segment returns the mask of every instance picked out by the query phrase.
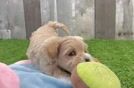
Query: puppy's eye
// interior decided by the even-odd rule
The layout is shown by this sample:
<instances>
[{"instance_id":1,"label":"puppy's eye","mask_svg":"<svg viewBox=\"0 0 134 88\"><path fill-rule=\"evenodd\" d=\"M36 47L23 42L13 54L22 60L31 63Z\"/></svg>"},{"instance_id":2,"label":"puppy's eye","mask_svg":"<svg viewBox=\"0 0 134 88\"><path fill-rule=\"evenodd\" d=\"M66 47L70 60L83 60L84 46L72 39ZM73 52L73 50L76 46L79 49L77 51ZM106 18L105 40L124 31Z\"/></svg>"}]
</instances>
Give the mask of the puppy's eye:
<instances>
[{"instance_id":1,"label":"puppy's eye","mask_svg":"<svg viewBox=\"0 0 134 88\"><path fill-rule=\"evenodd\" d=\"M75 56L77 54L75 53L77 52L73 51L69 53L68 56Z\"/></svg>"}]
</instances>

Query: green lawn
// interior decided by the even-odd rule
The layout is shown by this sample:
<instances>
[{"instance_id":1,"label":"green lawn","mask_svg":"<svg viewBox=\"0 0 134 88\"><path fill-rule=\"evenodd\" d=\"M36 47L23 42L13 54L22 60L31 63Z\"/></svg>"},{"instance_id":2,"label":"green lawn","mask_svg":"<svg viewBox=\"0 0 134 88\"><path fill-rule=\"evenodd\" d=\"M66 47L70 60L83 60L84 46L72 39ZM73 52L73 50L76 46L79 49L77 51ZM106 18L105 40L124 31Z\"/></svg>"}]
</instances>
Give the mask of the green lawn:
<instances>
[{"instance_id":1,"label":"green lawn","mask_svg":"<svg viewBox=\"0 0 134 88\"><path fill-rule=\"evenodd\" d=\"M10 64L17 61L22 59L26 59L26 55L25 54L28 43L28 41L26 40L0 40L0 62L7 63L5 64Z\"/></svg>"},{"instance_id":2,"label":"green lawn","mask_svg":"<svg viewBox=\"0 0 134 88\"><path fill-rule=\"evenodd\" d=\"M134 41L123 41L119 40L121 41L113 40L93 40L91 41L87 41L87 42L89 46L89 50L91 54L99 59L100 61L101 62L105 64L110 68L117 74L120 79L122 84L122 88L134 88Z\"/></svg>"},{"instance_id":3,"label":"green lawn","mask_svg":"<svg viewBox=\"0 0 134 88\"><path fill-rule=\"evenodd\" d=\"M94 56L99 59L99 61L105 64L115 72L121 81L122 85L122 88L134 88L134 41L127 41L119 40L121 41L113 40L89 40L91 41L86 41L89 46L89 52ZM0 40L0 62L3 62L7 64L10 64L17 61L22 59L26 59L26 54L25 56L26 49L28 45L28 41L26 40Z\"/></svg>"}]
</instances>

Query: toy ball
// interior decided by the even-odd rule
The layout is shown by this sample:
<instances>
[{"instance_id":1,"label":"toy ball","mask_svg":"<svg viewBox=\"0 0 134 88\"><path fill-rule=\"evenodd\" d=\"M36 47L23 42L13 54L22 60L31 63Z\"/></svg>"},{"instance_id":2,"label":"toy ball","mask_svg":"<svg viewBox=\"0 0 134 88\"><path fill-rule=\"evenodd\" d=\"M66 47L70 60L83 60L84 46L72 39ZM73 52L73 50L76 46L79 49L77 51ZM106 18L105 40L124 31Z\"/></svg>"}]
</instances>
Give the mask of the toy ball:
<instances>
[{"instance_id":1,"label":"toy ball","mask_svg":"<svg viewBox=\"0 0 134 88\"><path fill-rule=\"evenodd\" d=\"M77 71L74 73L78 76L77 77L81 78L79 79L82 80L87 87L85 88L121 88L120 80L118 78L113 71L112 71L106 66L98 62L86 62L78 64L75 71ZM75 81L78 79L73 80ZM82 88L81 86L80 88Z\"/></svg>"}]
</instances>

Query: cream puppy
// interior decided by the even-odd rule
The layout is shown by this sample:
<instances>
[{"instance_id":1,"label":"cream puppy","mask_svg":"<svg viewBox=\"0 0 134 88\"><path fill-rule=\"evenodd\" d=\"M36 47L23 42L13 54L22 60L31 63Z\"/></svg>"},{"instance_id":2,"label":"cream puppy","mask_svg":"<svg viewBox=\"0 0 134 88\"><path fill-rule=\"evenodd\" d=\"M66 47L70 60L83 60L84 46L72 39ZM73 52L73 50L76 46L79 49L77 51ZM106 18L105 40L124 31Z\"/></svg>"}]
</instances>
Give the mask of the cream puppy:
<instances>
[{"instance_id":1,"label":"cream puppy","mask_svg":"<svg viewBox=\"0 0 134 88\"><path fill-rule=\"evenodd\" d=\"M34 32L33 32L31 37L30 39L30 43L27 51L27 55L28 57L32 62L38 68L44 73L55 77L65 77L70 78L71 72L76 66L78 63L86 61L92 61L93 59L93 57L85 51L87 51L87 45L84 43L82 38L78 36L71 36L59 37L56 31L57 28L64 29L67 33L67 28L64 24L56 22L49 22L48 24L44 25L39 28Z\"/></svg>"}]
</instances>

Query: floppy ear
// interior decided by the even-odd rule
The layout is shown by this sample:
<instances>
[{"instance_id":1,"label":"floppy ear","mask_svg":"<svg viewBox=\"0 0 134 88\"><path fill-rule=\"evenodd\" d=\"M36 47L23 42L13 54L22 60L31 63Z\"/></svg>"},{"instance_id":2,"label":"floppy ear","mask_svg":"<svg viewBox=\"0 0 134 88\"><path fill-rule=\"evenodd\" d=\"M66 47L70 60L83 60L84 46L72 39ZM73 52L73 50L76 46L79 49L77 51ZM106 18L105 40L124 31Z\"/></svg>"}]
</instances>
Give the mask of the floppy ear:
<instances>
[{"instance_id":1,"label":"floppy ear","mask_svg":"<svg viewBox=\"0 0 134 88\"><path fill-rule=\"evenodd\" d=\"M72 36L75 38L83 41L84 39L82 37L78 36Z\"/></svg>"},{"instance_id":2,"label":"floppy ear","mask_svg":"<svg viewBox=\"0 0 134 88\"><path fill-rule=\"evenodd\" d=\"M58 50L61 42L61 38L59 37L54 37L52 38L51 38L47 40L47 44L46 49L49 57L52 58L52 59L57 57L59 52L59 50Z\"/></svg>"}]
</instances>

